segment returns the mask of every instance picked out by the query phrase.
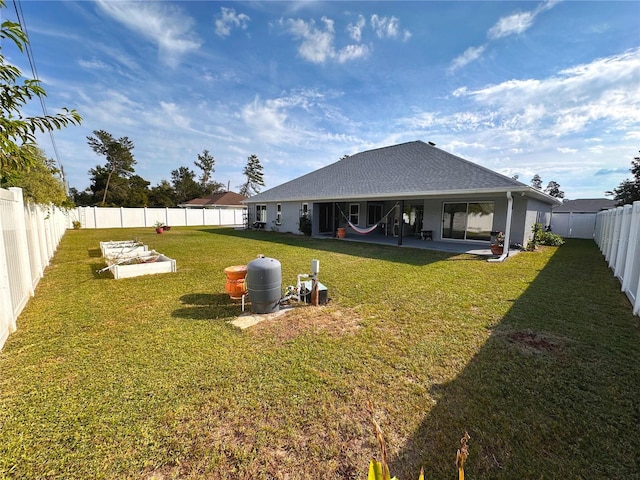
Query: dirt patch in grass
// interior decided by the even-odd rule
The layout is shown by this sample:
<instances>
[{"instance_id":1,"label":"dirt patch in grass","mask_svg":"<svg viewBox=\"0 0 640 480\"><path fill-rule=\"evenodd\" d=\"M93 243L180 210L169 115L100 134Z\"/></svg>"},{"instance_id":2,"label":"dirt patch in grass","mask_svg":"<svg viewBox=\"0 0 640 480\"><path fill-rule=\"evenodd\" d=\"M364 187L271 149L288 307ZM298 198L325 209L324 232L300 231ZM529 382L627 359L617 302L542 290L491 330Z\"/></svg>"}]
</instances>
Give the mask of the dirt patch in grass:
<instances>
[{"instance_id":1,"label":"dirt patch in grass","mask_svg":"<svg viewBox=\"0 0 640 480\"><path fill-rule=\"evenodd\" d=\"M512 330L501 333L507 343L516 347L521 353L529 355L549 355L555 357L560 357L566 344L566 340L550 334L528 330Z\"/></svg>"},{"instance_id":2,"label":"dirt patch in grass","mask_svg":"<svg viewBox=\"0 0 640 480\"><path fill-rule=\"evenodd\" d=\"M261 336L268 335L272 337L278 342L284 343L307 333L322 333L332 336L340 336L352 334L360 328L362 319L358 313L352 309L348 309L331 306L297 306L285 315L264 321L248 329L249 334Z\"/></svg>"}]
</instances>

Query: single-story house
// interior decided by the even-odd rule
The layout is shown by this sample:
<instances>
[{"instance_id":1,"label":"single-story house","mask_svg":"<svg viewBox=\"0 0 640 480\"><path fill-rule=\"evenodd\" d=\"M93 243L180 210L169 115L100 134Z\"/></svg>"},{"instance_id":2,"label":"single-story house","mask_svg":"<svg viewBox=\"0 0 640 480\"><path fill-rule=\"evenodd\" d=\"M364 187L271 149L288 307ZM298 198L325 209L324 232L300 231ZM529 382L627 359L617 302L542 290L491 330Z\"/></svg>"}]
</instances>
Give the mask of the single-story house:
<instances>
[{"instance_id":1,"label":"single-story house","mask_svg":"<svg viewBox=\"0 0 640 480\"><path fill-rule=\"evenodd\" d=\"M299 233L300 217L310 218L312 236L335 235L339 228L348 234L392 235L398 237L398 245L408 235L436 241L462 241L488 245L494 232L505 232L505 244L527 244L531 237L534 223L550 224L552 208L559 200L520 182L440 149L430 142L413 141L354 154L322 168L248 198L245 202L248 206L249 224L276 231Z\"/></svg>"},{"instance_id":2,"label":"single-story house","mask_svg":"<svg viewBox=\"0 0 640 480\"><path fill-rule=\"evenodd\" d=\"M219 208L246 209L246 206L242 202L247 199L244 196L234 192L225 192L215 193L205 197L193 199L178 205L179 207L188 208L208 208L206 209Z\"/></svg>"},{"instance_id":3,"label":"single-story house","mask_svg":"<svg viewBox=\"0 0 640 480\"><path fill-rule=\"evenodd\" d=\"M595 234L595 229L597 213L603 210L614 208L617 201L604 198L597 198L595 199L584 199L568 200L557 206L552 208L551 228L553 232L563 237L570 238L593 239Z\"/></svg>"}]
</instances>

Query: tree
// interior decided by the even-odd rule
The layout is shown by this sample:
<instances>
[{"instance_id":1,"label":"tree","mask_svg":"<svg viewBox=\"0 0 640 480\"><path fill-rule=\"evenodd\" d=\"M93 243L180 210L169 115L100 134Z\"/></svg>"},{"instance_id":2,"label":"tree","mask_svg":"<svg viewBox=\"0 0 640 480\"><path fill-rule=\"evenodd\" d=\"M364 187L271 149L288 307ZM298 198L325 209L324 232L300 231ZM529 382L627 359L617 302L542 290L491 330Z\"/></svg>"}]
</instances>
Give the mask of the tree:
<instances>
[{"instance_id":1,"label":"tree","mask_svg":"<svg viewBox=\"0 0 640 480\"><path fill-rule=\"evenodd\" d=\"M133 142L126 137L122 137L116 140L111 134L103 130L97 130L93 132L95 137L87 136L88 143L95 153L106 157L106 163L105 167L107 174L102 201L102 205L105 205L107 195L113 175L126 178L130 176L134 171L133 166L136 162L131 152L134 147Z\"/></svg>"},{"instance_id":2,"label":"tree","mask_svg":"<svg viewBox=\"0 0 640 480\"><path fill-rule=\"evenodd\" d=\"M550 181L544 191L544 192L553 197L558 198L564 198L565 194L564 192L560 190L560 186L557 182L553 181Z\"/></svg>"},{"instance_id":3,"label":"tree","mask_svg":"<svg viewBox=\"0 0 640 480\"><path fill-rule=\"evenodd\" d=\"M179 169L171 171L172 183L175 193L175 197L177 205L201 196L202 190L199 184L195 180L195 173L187 167L182 166Z\"/></svg>"},{"instance_id":4,"label":"tree","mask_svg":"<svg viewBox=\"0 0 640 480\"><path fill-rule=\"evenodd\" d=\"M202 154L198 154L198 159L193 163L202 170L202 174L200 178L200 183L203 195L208 195L221 190L225 186L222 184L212 180L212 175L214 171L215 160L213 156L205 149Z\"/></svg>"},{"instance_id":5,"label":"tree","mask_svg":"<svg viewBox=\"0 0 640 480\"><path fill-rule=\"evenodd\" d=\"M541 177L537 174L535 174L530 183L532 187L537 189L540 190L542 189L542 181Z\"/></svg>"},{"instance_id":6,"label":"tree","mask_svg":"<svg viewBox=\"0 0 640 480\"><path fill-rule=\"evenodd\" d=\"M154 207L172 207L176 206L176 198L174 189L167 180L163 180L156 186L151 188L149 195L149 206Z\"/></svg>"},{"instance_id":7,"label":"tree","mask_svg":"<svg viewBox=\"0 0 640 480\"><path fill-rule=\"evenodd\" d=\"M243 171L243 175L245 175L247 179L245 183L239 186L239 193L244 196L248 197L252 195L252 191L255 194L259 193L260 187L265 185L263 178L263 168L256 154L253 154L248 157L247 164Z\"/></svg>"},{"instance_id":8,"label":"tree","mask_svg":"<svg viewBox=\"0 0 640 480\"><path fill-rule=\"evenodd\" d=\"M146 207L149 203L149 188L150 182L138 175L133 175L128 180L127 198L123 206L126 207Z\"/></svg>"},{"instance_id":9,"label":"tree","mask_svg":"<svg viewBox=\"0 0 640 480\"><path fill-rule=\"evenodd\" d=\"M38 130L42 133L81 123L82 118L76 111L63 108L63 112L55 115L35 116L24 116L22 110L27 102L35 98L42 98L46 96L46 92L42 87L39 80L31 80L27 79L19 83L22 77L21 71L13 65L6 63L4 55L0 53L0 178L10 171L15 171L39 165L39 158L26 155L22 148L25 145L35 146L36 142L35 135ZM0 26L0 39L10 39L22 53L28 41L28 37L19 24L5 20ZM0 9L6 6L4 0L0 0Z\"/></svg>"},{"instance_id":10,"label":"tree","mask_svg":"<svg viewBox=\"0 0 640 480\"><path fill-rule=\"evenodd\" d=\"M631 204L635 201L640 200L640 157L633 157L631 172L634 177L633 179L626 179L617 187L610 191L605 192L605 195L614 196L614 200L617 201L616 206L621 206L627 204Z\"/></svg>"},{"instance_id":11,"label":"tree","mask_svg":"<svg viewBox=\"0 0 640 480\"><path fill-rule=\"evenodd\" d=\"M72 200L76 206L90 206L94 204L94 196L89 188L88 188L81 192L74 187L69 188L69 195Z\"/></svg>"},{"instance_id":12,"label":"tree","mask_svg":"<svg viewBox=\"0 0 640 480\"><path fill-rule=\"evenodd\" d=\"M32 145L23 145L20 149L22 157L30 159L30 168L26 169L16 166L3 177L2 187L18 187L22 188L24 198L34 203L41 204L53 204L60 207L70 207L72 202L67 196L63 182L59 175L60 171L55 166L54 159L47 159L43 151Z\"/></svg>"}]
</instances>

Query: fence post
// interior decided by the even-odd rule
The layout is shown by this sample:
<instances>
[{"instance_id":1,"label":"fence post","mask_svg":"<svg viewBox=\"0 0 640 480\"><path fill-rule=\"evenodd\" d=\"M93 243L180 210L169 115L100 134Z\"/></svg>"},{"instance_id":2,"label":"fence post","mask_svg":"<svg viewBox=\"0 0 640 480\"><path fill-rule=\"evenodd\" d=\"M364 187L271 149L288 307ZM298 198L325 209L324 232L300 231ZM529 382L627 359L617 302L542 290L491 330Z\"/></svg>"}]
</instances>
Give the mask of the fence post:
<instances>
[{"instance_id":1,"label":"fence post","mask_svg":"<svg viewBox=\"0 0 640 480\"><path fill-rule=\"evenodd\" d=\"M29 260L28 243L26 235L25 212L25 207L21 188L15 187L10 187L9 190L12 194L14 198L14 216L17 245L17 251L20 273L20 281L25 292L29 292L30 297L34 295L33 285L29 278L31 270ZM29 275L25 274L29 271Z\"/></svg>"},{"instance_id":2,"label":"fence post","mask_svg":"<svg viewBox=\"0 0 640 480\"><path fill-rule=\"evenodd\" d=\"M3 306L0 309L0 348L1 350L8 336L16 330L16 323L13 311L9 279L7 256L7 252L4 239L4 228L2 220L2 215L0 215L0 306Z\"/></svg>"}]
</instances>

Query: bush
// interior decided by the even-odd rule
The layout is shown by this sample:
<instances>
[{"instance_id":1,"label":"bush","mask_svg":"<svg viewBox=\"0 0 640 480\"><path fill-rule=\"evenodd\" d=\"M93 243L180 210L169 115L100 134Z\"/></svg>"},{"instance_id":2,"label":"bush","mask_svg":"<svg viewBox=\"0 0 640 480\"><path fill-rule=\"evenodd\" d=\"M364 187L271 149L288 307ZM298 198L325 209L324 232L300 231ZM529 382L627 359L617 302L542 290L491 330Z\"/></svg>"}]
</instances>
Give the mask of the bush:
<instances>
[{"instance_id":1,"label":"bush","mask_svg":"<svg viewBox=\"0 0 640 480\"><path fill-rule=\"evenodd\" d=\"M303 234L307 236L311 236L312 232L312 223L311 219L307 216L301 216L299 219L299 231L303 233Z\"/></svg>"},{"instance_id":2,"label":"bush","mask_svg":"<svg viewBox=\"0 0 640 480\"><path fill-rule=\"evenodd\" d=\"M549 231L545 231L542 224L537 223L533 226L532 230L534 234L534 238L531 240L527 246L527 250L534 250L539 245L556 246L560 246L565 243L562 237Z\"/></svg>"},{"instance_id":3,"label":"bush","mask_svg":"<svg viewBox=\"0 0 640 480\"><path fill-rule=\"evenodd\" d=\"M81 228L81 222L77 220L74 220L72 223L73 229L77 230Z\"/></svg>"}]
</instances>

